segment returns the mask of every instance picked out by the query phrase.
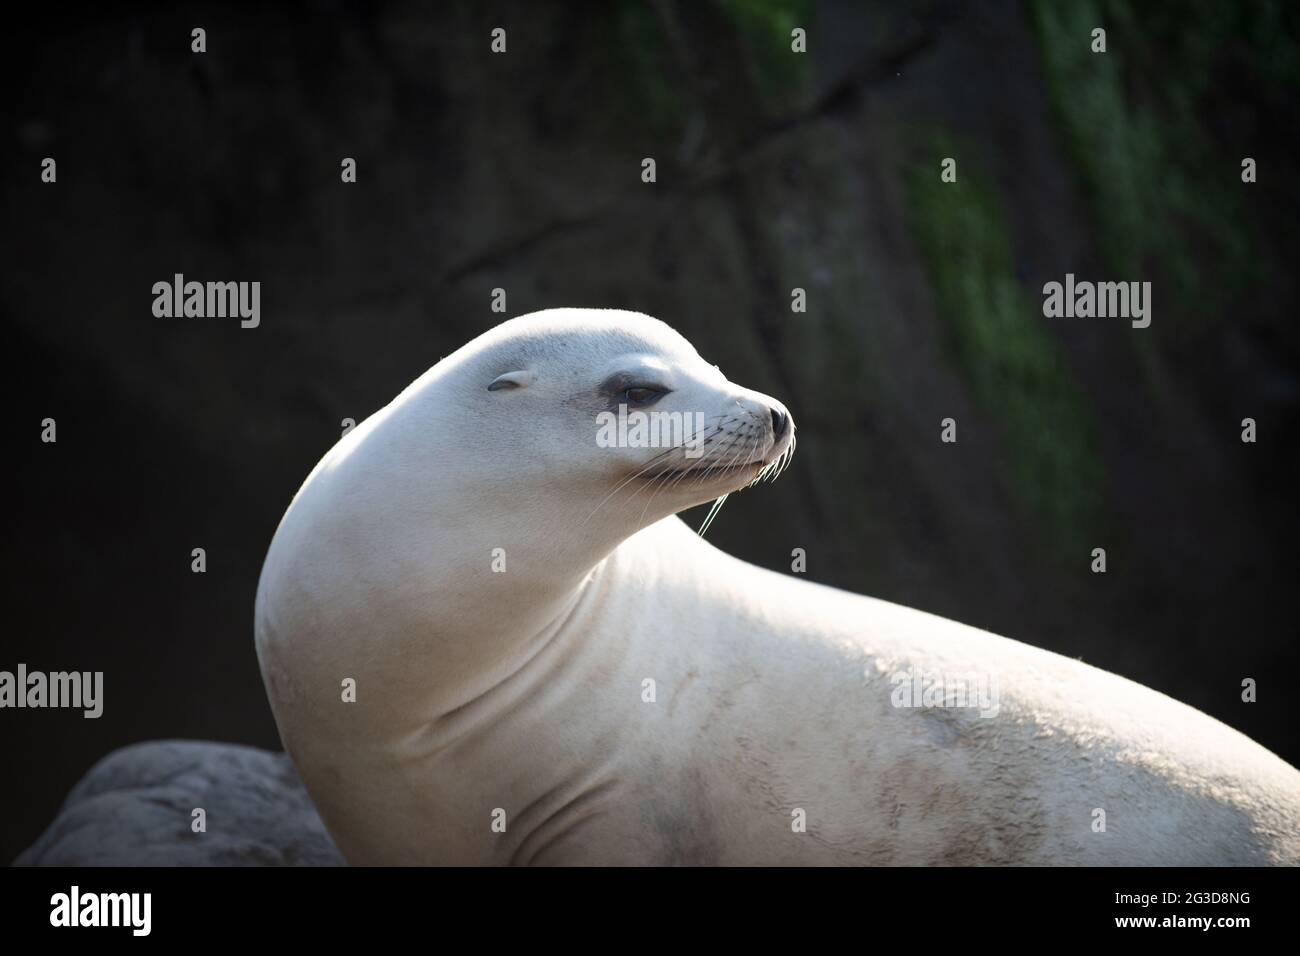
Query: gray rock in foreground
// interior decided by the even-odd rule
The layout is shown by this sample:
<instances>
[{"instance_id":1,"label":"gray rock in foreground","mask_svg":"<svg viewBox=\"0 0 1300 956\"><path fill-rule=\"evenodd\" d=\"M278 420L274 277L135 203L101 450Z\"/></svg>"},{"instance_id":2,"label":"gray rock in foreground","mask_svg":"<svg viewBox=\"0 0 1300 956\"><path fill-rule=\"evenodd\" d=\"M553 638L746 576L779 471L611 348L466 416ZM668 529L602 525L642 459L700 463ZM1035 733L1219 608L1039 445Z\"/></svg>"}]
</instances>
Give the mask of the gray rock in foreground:
<instances>
[{"instance_id":1,"label":"gray rock in foreground","mask_svg":"<svg viewBox=\"0 0 1300 956\"><path fill-rule=\"evenodd\" d=\"M192 741L157 741L138 744L112 752L96 764L74 787L51 826L15 861L15 865L68 866L243 866L344 865L287 756L244 746ZM206 810L206 833L194 833L191 828L194 808Z\"/></svg>"}]
</instances>

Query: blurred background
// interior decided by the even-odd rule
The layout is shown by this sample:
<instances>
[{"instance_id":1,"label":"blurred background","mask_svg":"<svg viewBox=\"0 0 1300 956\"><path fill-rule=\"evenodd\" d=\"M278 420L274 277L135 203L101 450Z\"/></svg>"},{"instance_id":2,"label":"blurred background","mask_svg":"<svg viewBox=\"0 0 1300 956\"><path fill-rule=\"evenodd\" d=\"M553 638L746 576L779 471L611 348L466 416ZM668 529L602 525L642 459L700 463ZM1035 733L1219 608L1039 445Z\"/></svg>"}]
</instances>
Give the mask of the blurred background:
<instances>
[{"instance_id":1,"label":"blurred background","mask_svg":"<svg viewBox=\"0 0 1300 956\"><path fill-rule=\"evenodd\" d=\"M1117 672L1207 711L1298 763L1295 448L1300 437L1297 321L1300 6L1284 2L697 0L463 3L286 4L232 9L203 2L42 8L10 23L0 185L6 441L2 669L105 671L105 716L92 721L70 711L0 711L0 859L9 860L48 824L71 785L101 756L132 741L180 736L279 747L253 654L252 605L262 557L289 498L350 417L361 421L442 356L506 317L490 311L492 289L506 289L509 315L568 305L644 310L675 326L732 379L783 399L799 424L798 456L779 483L733 497L709 533L715 544L758 564L789 572L791 548L807 549L809 578L956 618ZM1041 286L1070 272L1081 279L1153 282L1151 328L1135 331L1124 319L1043 319ZM151 286L179 272L193 279L262 282L262 326L243 331L235 319L155 319ZM58 184L40 183L42 157L57 158ZM808 54L790 53L791 28L807 29ZM939 443L944 417L958 420L958 444ZM357 159L358 183L340 183L341 158ZM492 28L507 29L507 54L488 51ZM958 182L940 183L941 158L957 159ZM44 417L57 419L57 445L39 442ZM1242 678L1259 681L1258 703L1241 703ZM1106 548L1108 573L1090 573L1092 548ZM207 30L207 54L190 52L191 28ZM642 158L656 158L658 183L640 181ZM1242 158L1257 160L1258 183L1241 183ZM1242 418L1258 421L1258 443L1241 442ZM1107 29L1107 53L1090 52L1093 28ZM207 549L207 573L190 572L194 547ZM793 288L807 290L807 313L790 311Z\"/></svg>"}]
</instances>

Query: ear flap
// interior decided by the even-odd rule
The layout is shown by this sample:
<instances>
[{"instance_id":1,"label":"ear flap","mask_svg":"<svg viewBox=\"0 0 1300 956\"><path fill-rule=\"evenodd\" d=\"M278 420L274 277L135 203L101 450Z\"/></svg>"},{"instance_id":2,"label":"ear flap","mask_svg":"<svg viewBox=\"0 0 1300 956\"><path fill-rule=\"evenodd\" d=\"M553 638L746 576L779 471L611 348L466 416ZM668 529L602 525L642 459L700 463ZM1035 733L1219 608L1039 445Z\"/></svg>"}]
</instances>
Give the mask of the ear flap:
<instances>
[{"instance_id":1,"label":"ear flap","mask_svg":"<svg viewBox=\"0 0 1300 956\"><path fill-rule=\"evenodd\" d=\"M534 373L528 370L516 370L499 375L488 387L488 391L522 388L527 387L534 380Z\"/></svg>"}]
</instances>

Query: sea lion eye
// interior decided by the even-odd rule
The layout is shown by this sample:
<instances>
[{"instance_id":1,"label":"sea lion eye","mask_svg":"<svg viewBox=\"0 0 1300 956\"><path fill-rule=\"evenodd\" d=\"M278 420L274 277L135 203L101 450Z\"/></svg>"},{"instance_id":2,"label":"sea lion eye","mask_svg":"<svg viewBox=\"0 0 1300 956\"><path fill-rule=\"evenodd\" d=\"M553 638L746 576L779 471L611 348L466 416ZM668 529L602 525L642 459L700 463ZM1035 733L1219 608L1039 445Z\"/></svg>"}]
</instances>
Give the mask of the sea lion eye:
<instances>
[{"instance_id":1,"label":"sea lion eye","mask_svg":"<svg viewBox=\"0 0 1300 956\"><path fill-rule=\"evenodd\" d=\"M646 386L638 386L625 389L622 396L629 405L646 405L655 402L665 394L663 390Z\"/></svg>"}]
</instances>

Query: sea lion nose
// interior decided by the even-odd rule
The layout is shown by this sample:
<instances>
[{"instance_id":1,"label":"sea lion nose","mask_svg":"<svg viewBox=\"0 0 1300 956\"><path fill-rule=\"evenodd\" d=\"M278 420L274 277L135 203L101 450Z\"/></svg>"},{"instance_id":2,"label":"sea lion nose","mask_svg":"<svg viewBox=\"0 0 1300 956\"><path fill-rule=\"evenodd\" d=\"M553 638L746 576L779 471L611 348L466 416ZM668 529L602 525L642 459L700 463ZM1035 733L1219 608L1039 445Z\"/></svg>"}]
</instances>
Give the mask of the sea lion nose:
<instances>
[{"instance_id":1,"label":"sea lion nose","mask_svg":"<svg viewBox=\"0 0 1300 956\"><path fill-rule=\"evenodd\" d=\"M780 409L772 408L771 413L772 428L774 441L781 439L789 425L789 415Z\"/></svg>"}]
</instances>

